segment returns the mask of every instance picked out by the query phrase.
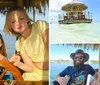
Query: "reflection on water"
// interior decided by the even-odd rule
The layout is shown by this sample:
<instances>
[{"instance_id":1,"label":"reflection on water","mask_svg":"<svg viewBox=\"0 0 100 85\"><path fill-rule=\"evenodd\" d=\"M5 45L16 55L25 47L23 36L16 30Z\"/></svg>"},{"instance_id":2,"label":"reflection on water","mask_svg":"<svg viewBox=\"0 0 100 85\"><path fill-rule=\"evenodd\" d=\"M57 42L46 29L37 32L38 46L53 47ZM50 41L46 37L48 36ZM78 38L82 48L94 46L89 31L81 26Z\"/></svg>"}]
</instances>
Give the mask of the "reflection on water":
<instances>
[{"instance_id":1,"label":"reflection on water","mask_svg":"<svg viewBox=\"0 0 100 85\"><path fill-rule=\"evenodd\" d=\"M100 23L83 23L79 24L50 24L50 42L54 42L53 43L57 42L61 43L62 41L62 43L67 42L100 42Z\"/></svg>"}]
</instances>

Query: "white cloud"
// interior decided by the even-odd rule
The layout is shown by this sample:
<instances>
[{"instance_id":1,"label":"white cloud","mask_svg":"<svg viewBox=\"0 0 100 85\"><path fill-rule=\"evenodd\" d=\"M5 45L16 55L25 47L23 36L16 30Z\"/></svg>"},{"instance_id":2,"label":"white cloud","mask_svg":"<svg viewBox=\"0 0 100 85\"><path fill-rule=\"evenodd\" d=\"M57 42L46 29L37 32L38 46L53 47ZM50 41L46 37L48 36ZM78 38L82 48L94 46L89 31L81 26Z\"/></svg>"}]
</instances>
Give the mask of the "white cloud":
<instances>
[{"instance_id":1,"label":"white cloud","mask_svg":"<svg viewBox=\"0 0 100 85\"><path fill-rule=\"evenodd\" d=\"M59 14L63 13L62 12L61 7L69 2L74 1L72 0L51 0L49 1L50 3L49 7L50 11L50 16L49 14L50 18L50 22L53 23L57 23L58 22L58 18Z\"/></svg>"},{"instance_id":2,"label":"white cloud","mask_svg":"<svg viewBox=\"0 0 100 85\"><path fill-rule=\"evenodd\" d=\"M51 56L50 54L50 60L57 60L61 59L66 60L72 60L70 57L62 54L57 55L59 54L54 54Z\"/></svg>"},{"instance_id":3,"label":"white cloud","mask_svg":"<svg viewBox=\"0 0 100 85\"><path fill-rule=\"evenodd\" d=\"M58 18L58 15L61 13L57 12L53 12L51 13L50 11L50 20L54 20Z\"/></svg>"},{"instance_id":4,"label":"white cloud","mask_svg":"<svg viewBox=\"0 0 100 85\"><path fill-rule=\"evenodd\" d=\"M72 0L50 0L50 5L49 6L50 10L61 10L61 7L69 2L74 1Z\"/></svg>"},{"instance_id":5,"label":"white cloud","mask_svg":"<svg viewBox=\"0 0 100 85\"><path fill-rule=\"evenodd\" d=\"M50 57L50 60L58 60L59 57L56 55L54 55Z\"/></svg>"},{"instance_id":6,"label":"white cloud","mask_svg":"<svg viewBox=\"0 0 100 85\"><path fill-rule=\"evenodd\" d=\"M97 56L92 56L88 59L91 60L99 60L99 57Z\"/></svg>"}]
</instances>

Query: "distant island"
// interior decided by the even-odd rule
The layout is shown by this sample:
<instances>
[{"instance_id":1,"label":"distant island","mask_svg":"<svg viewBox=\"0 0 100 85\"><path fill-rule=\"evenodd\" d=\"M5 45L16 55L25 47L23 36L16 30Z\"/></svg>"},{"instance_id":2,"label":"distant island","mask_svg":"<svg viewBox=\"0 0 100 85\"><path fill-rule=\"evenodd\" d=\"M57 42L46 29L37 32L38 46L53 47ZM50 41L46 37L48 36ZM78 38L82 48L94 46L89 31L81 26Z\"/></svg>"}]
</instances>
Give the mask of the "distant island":
<instances>
[{"instance_id":1,"label":"distant island","mask_svg":"<svg viewBox=\"0 0 100 85\"><path fill-rule=\"evenodd\" d=\"M70 60L50 60L51 63L55 63L66 62L70 62Z\"/></svg>"},{"instance_id":2,"label":"distant island","mask_svg":"<svg viewBox=\"0 0 100 85\"><path fill-rule=\"evenodd\" d=\"M51 58L50 63L59 63L68 62L72 62L72 60L62 60L64 59L56 60L52 60ZM91 60L88 62L93 63L99 63L99 61L97 60Z\"/></svg>"},{"instance_id":3,"label":"distant island","mask_svg":"<svg viewBox=\"0 0 100 85\"><path fill-rule=\"evenodd\" d=\"M91 60L88 62L95 63L99 63L99 60Z\"/></svg>"}]
</instances>

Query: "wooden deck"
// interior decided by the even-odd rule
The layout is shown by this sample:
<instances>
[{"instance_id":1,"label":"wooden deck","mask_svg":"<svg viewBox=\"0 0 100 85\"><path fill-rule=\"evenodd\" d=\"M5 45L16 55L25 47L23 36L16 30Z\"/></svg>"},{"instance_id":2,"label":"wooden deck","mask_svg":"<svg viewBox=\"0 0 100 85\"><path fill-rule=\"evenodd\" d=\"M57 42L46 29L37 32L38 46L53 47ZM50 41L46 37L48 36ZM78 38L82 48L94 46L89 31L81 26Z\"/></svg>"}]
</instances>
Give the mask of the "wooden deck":
<instances>
[{"instance_id":1,"label":"wooden deck","mask_svg":"<svg viewBox=\"0 0 100 85\"><path fill-rule=\"evenodd\" d=\"M76 19L78 20L72 19L68 20L60 20L58 21L60 25L61 24L68 24L81 23L91 23L92 21L92 19L84 19L80 20Z\"/></svg>"},{"instance_id":2,"label":"wooden deck","mask_svg":"<svg viewBox=\"0 0 100 85\"><path fill-rule=\"evenodd\" d=\"M0 83L0 85L49 85L49 82L47 81L22 81L10 80L12 81L1 80Z\"/></svg>"}]
</instances>

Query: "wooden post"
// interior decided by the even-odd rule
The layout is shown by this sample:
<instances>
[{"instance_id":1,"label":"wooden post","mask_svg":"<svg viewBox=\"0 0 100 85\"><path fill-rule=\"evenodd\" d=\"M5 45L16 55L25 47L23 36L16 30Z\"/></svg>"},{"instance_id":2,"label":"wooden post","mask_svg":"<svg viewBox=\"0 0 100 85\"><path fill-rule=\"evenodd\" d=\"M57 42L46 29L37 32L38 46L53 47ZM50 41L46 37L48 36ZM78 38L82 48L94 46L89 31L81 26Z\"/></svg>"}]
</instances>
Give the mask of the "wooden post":
<instances>
[{"instance_id":1,"label":"wooden post","mask_svg":"<svg viewBox=\"0 0 100 85\"><path fill-rule=\"evenodd\" d=\"M17 6L19 6L23 7L23 0L17 0Z\"/></svg>"},{"instance_id":2,"label":"wooden post","mask_svg":"<svg viewBox=\"0 0 100 85\"><path fill-rule=\"evenodd\" d=\"M86 19L86 11L84 11L84 19Z\"/></svg>"},{"instance_id":3,"label":"wooden post","mask_svg":"<svg viewBox=\"0 0 100 85\"><path fill-rule=\"evenodd\" d=\"M88 19L90 19L90 12L88 12Z\"/></svg>"},{"instance_id":4,"label":"wooden post","mask_svg":"<svg viewBox=\"0 0 100 85\"><path fill-rule=\"evenodd\" d=\"M70 17L70 16L69 12L67 12L68 16L68 20Z\"/></svg>"},{"instance_id":5,"label":"wooden post","mask_svg":"<svg viewBox=\"0 0 100 85\"><path fill-rule=\"evenodd\" d=\"M35 22L35 10L33 6L33 22Z\"/></svg>"},{"instance_id":6,"label":"wooden post","mask_svg":"<svg viewBox=\"0 0 100 85\"><path fill-rule=\"evenodd\" d=\"M92 18L92 12L91 14L91 20Z\"/></svg>"},{"instance_id":7,"label":"wooden post","mask_svg":"<svg viewBox=\"0 0 100 85\"><path fill-rule=\"evenodd\" d=\"M59 13L58 19L61 20L60 15Z\"/></svg>"}]
</instances>

